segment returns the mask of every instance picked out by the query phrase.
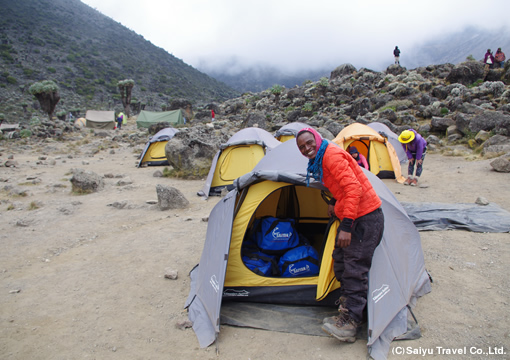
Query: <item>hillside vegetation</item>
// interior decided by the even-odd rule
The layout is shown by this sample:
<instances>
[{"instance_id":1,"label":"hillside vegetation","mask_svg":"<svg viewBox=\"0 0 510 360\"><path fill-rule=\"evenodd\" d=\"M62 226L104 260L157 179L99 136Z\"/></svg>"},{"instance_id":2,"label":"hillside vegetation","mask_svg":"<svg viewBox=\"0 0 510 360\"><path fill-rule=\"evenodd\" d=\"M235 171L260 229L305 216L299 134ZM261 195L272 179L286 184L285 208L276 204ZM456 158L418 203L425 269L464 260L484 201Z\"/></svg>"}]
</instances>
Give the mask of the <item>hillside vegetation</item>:
<instances>
[{"instance_id":1,"label":"hillside vegetation","mask_svg":"<svg viewBox=\"0 0 510 360\"><path fill-rule=\"evenodd\" d=\"M225 100L237 96L238 92L190 66L118 23L77 0L0 0L2 15L0 19L0 113L4 114L6 121L17 121L30 118L39 105L28 91L29 85L42 80L53 80L60 87L61 99L55 112L92 109L111 110L122 108L116 82L127 78L135 80L132 102L145 105L148 110L158 111L175 99L183 98L195 104Z\"/></svg>"}]
</instances>

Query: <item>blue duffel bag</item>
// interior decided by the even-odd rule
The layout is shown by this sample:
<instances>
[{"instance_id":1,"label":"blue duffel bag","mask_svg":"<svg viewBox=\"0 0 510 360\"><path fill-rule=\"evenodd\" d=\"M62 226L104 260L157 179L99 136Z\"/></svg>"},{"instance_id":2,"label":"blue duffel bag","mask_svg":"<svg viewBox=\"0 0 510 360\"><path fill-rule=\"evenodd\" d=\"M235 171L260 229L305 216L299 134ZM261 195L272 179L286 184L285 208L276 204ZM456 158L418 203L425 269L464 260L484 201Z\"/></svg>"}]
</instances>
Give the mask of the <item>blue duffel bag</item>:
<instances>
[{"instance_id":1,"label":"blue duffel bag","mask_svg":"<svg viewBox=\"0 0 510 360\"><path fill-rule=\"evenodd\" d=\"M264 252L270 254L282 254L288 250L299 245L299 237L295 225L295 219L283 219L272 217L263 217L260 222L260 230L256 235L257 246Z\"/></svg>"},{"instance_id":2,"label":"blue duffel bag","mask_svg":"<svg viewBox=\"0 0 510 360\"><path fill-rule=\"evenodd\" d=\"M279 270L282 277L304 277L315 276L319 274L320 265L318 252L311 245L302 245L288 251L283 255L280 258L278 265Z\"/></svg>"},{"instance_id":3,"label":"blue duffel bag","mask_svg":"<svg viewBox=\"0 0 510 360\"><path fill-rule=\"evenodd\" d=\"M278 275L278 269L276 256L272 255L265 254L258 251L254 252L248 253L242 256L242 259L244 263L250 270L259 275L269 277Z\"/></svg>"}]
</instances>

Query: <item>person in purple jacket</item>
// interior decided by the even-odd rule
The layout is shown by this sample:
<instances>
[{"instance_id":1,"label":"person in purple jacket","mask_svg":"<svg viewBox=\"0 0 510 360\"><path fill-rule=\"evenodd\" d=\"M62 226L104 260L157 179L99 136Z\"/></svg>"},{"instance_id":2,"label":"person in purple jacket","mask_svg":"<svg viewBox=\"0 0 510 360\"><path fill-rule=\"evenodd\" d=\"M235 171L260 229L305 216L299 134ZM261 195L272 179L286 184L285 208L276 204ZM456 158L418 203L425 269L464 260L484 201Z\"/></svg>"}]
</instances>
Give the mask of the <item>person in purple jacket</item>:
<instances>
[{"instance_id":1,"label":"person in purple jacket","mask_svg":"<svg viewBox=\"0 0 510 360\"><path fill-rule=\"evenodd\" d=\"M405 130L399 135L398 139L401 144L406 152L407 156L409 160L408 171L408 177L403 184L405 185L417 186L418 180L421 175L423 168L423 161L425 157L426 153L426 149L427 143L425 139L413 129L408 129L410 130ZM416 162L416 172L413 178L415 166Z\"/></svg>"}]
</instances>

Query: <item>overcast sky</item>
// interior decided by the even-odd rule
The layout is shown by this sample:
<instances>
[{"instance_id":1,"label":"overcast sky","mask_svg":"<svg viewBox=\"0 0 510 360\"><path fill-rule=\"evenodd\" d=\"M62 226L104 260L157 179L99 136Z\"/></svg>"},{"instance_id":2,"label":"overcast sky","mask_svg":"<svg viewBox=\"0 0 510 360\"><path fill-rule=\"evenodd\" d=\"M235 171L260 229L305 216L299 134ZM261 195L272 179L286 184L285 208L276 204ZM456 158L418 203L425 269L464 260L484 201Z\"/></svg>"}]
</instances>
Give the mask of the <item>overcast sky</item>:
<instances>
[{"instance_id":1,"label":"overcast sky","mask_svg":"<svg viewBox=\"0 0 510 360\"><path fill-rule=\"evenodd\" d=\"M392 50L398 44L404 60L406 51L414 45L448 32L461 31L467 26L475 26L487 29L499 29L507 25L510 12L510 0L362 0L358 1L326 0L160 0L81 0L85 3L139 34L157 46L196 68L203 69L225 64L234 57L239 63L248 64L261 63L273 65L291 71L298 69L315 69L326 66L333 68L344 63L352 63L356 68L386 66L393 62Z\"/></svg>"}]
</instances>

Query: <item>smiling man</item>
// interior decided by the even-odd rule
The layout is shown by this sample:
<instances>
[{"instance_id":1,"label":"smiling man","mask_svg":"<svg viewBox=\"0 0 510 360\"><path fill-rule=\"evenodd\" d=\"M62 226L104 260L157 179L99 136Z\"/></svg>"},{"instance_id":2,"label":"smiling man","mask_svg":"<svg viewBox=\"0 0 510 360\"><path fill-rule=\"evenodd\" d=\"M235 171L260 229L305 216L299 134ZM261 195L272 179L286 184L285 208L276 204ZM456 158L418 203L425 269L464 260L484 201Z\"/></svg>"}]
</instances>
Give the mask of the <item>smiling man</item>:
<instances>
[{"instance_id":1,"label":"smiling man","mask_svg":"<svg viewBox=\"0 0 510 360\"><path fill-rule=\"evenodd\" d=\"M297 145L301 154L309 159L307 171L307 185L311 176L324 184L332 194L334 198L329 205L330 216L336 216L341 222L337 235L333 255L335 276L341 283L339 303L339 315L325 318L323 322L322 330L341 341L354 342L358 331L363 321L363 313L367 303L368 277L374 251L381 241L384 228L384 218L381 208L381 201L361 168L348 152L322 138L313 128L305 128L300 130L296 138Z\"/></svg>"}]
</instances>

